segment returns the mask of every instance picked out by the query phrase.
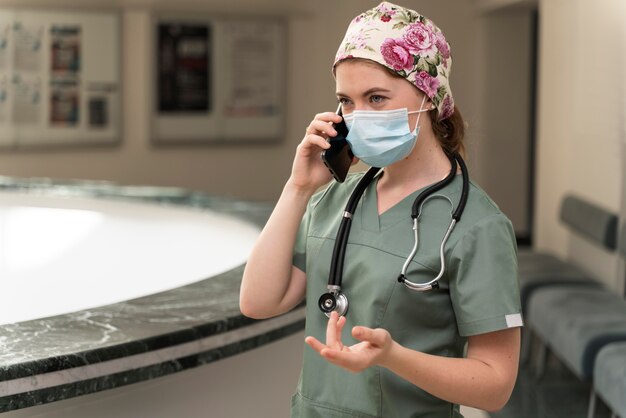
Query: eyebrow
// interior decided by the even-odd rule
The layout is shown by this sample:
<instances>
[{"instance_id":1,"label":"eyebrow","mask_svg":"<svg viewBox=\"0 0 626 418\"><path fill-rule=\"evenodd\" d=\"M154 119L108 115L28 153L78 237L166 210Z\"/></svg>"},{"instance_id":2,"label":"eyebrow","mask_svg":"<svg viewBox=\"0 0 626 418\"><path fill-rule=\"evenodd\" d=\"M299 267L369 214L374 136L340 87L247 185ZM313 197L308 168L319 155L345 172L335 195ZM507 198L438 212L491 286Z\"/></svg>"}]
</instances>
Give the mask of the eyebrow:
<instances>
[{"instance_id":1,"label":"eyebrow","mask_svg":"<svg viewBox=\"0 0 626 418\"><path fill-rule=\"evenodd\" d=\"M374 87L369 89L362 93L362 96L365 97L373 93L378 92L384 92L388 93L392 91L391 90L380 87ZM348 97L350 97L344 93L338 91L336 94L337 96Z\"/></svg>"}]
</instances>

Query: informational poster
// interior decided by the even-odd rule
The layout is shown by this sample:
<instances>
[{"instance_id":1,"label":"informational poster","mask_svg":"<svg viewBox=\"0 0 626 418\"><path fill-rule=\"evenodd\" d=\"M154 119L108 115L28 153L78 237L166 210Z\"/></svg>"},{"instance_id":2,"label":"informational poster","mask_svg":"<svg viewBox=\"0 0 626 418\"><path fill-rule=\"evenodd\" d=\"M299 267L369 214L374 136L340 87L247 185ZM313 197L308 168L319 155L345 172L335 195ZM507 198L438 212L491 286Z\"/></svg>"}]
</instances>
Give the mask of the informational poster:
<instances>
[{"instance_id":1,"label":"informational poster","mask_svg":"<svg viewBox=\"0 0 626 418\"><path fill-rule=\"evenodd\" d=\"M8 97L9 81L7 75L0 72L0 125L6 125L8 121Z\"/></svg>"},{"instance_id":2,"label":"informational poster","mask_svg":"<svg viewBox=\"0 0 626 418\"><path fill-rule=\"evenodd\" d=\"M55 79L51 81L50 88L50 124L53 126L76 126L79 122L80 103L79 100L79 86L76 79Z\"/></svg>"},{"instance_id":3,"label":"informational poster","mask_svg":"<svg viewBox=\"0 0 626 418\"><path fill-rule=\"evenodd\" d=\"M13 26L14 44L14 68L19 71L40 72L43 61L43 39L45 30L44 25L37 23L30 24L20 21L16 21Z\"/></svg>"},{"instance_id":4,"label":"informational poster","mask_svg":"<svg viewBox=\"0 0 626 418\"><path fill-rule=\"evenodd\" d=\"M88 113L88 126L92 129L104 129L109 125L110 101L111 92L108 92L106 86L102 86L101 88L93 87L90 90L91 94L89 94L87 111Z\"/></svg>"},{"instance_id":5,"label":"informational poster","mask_svg":"<svg viewBox=\"0 0 626 418\"><path fill-rule=\"evenodd\" d=\"M192 143L203 142L272 141L281 138L284 133L284 104L286 64L285 44L286 34L286 23L280 19L264 18L224 18L209 16L177 16L171 14L156 18L155 30L154 111L152 122L152 138L157 143Z\"/></svg>"},{"instance_id":6,"label":"informational poster","mask_svg":"<svg viewBox=\"0 0 626 418\"><path fill-rule=\"evenodd\" d=\"M158 111L163 112L207 112L211 110L211 59L211 28L208 24L161 23L158 28Z\"/></svg>"},{"instance_id":7,"label":"informational poster","mask_svg":"<svg viewBox=\"0 0 626 418\"><path fill-rule=\"evenodd\" d=\"M12 50L9 48L13 23L10 15L0 13L0 146L9 143L13 142L13 134L9 127L11 123L11 109L12 103L9 102L10 92L12 88L11 77L11 66L12 58L11 56Z\"/></svg>"},{"instance_id":8,"label":"informational poster","mask_svg":"<svg viewBox=\"0 0 626 418\"><path fill-rule=\"evenodd\" d=\"M65 26L55 25L50 28L50 75L50 124L54 126L75 126L79 123L80 109L80 80L81 46L81 26L71 25Z\"/></svg>"},{"instance_id":9,"label":"informational poster","mask_svg":"<svg viewBox=\"0 0 626 418\"><path fill-rule=\"evenodd\" d=\"M280 70L282 63L269 58L275 56L276 41L271 23L265 22L242 24L238 22L227 22L224 26L225 42L225 50L234 52L229 54L230 68L232 75L227 94L224 110L224 116L228 117L249 116L267 116L276 115L279 110L279 94L282 88L277 84L285 80L276 80L276 75Z\"/></svg>"},{"instance_id":10,"label":"informational poster","mask_svg":"<svg viewBox=\"0 0 626 418\"><path fill-rule=\"evenodd\" d=\"M0 9L0 150L30 146L49 146L75 144L92 144L115 143L119 141L121 116L120 111L120 18L116 12L45 11Z\"/></svg>"},{"instance_id":11,"label":"informational poster","mask_svg":"<svg viewBox=\"0 0 626 418\"><path fill-rule=\"evenodd\" d=\"M12 114L13 124L17 125L36 126L41 119L43 105L42 100L42 82L41 77L36 74L15 74L12 81L13 85L13 110Z\"/></svg>"},{"instance_id":12,"label":"informational poster","mask_svg":"<svg viewBox=\"0 0 626 418\"><path fill-rule=\"evenodd\" d=\"M51 62L51 71L55 74L71 74L77 76L80 70L81 64L81 27L77 25L66 25L68 26L53 25L50 30Z\"/></svg>"},{"instance_id":13,"label":"informational poster","mask_svg":"<svg viewBox=\"0 0 626 418\"><path fill-rule=\"evenodd\" d=\"M0 73L5 73L9 68L9 48L8 50L9 42L9 37L11 29L11 23L7 21L0 20Z\"/></svg>"}]
</instances>

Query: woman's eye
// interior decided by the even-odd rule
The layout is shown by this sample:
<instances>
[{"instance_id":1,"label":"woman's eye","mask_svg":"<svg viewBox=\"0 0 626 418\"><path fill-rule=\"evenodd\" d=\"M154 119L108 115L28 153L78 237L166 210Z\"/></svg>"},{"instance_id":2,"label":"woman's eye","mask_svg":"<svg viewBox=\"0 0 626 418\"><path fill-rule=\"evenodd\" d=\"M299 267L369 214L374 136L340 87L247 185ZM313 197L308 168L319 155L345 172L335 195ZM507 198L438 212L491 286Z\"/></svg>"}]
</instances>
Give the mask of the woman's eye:
<instances>
[{"instance_id":1,"label":"woman's eye","mask_svg":"<svg viewBox=\"0 0 626 418\"><path fill-rule=\"evenodd\" d=\"M338 103L342 104L340 105L345 105L349 104L349 100L345 98L338 98Z\"/></svg>"},{"instance_id":2,"label":"woman's eye","mask_svg":"<svg viewBox=\"0 0 626 418\"><path fill-rule=\"evenodd\" d=\"M381 103L384 99L384 97L382 96L377 95L373 95L370 97L370 101L373 103Z\"/></svg>"}]
</instances>

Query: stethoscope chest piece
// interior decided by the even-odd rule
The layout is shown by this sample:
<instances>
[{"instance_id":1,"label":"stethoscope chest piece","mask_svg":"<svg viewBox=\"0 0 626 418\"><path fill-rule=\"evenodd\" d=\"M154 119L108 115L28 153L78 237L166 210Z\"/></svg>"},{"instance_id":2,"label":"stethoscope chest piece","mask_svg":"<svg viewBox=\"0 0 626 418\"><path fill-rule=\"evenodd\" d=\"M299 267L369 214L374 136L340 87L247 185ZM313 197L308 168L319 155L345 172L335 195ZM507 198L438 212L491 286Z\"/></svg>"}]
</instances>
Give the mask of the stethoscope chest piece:
<instances>
[{"instance_id":1,"label":"stethoscope chest piece","mask_svg":"<svg viewBox=\"0 0 626 418\"><path fill-rule=\"evenodd\" d=\"M347 313L349 304L346 295L337 289L334 289L330 292L322 294L318 301L319 308L328 318L334 310L337 312L339 316L343 316Z\"/></svg>"}]
</instances>

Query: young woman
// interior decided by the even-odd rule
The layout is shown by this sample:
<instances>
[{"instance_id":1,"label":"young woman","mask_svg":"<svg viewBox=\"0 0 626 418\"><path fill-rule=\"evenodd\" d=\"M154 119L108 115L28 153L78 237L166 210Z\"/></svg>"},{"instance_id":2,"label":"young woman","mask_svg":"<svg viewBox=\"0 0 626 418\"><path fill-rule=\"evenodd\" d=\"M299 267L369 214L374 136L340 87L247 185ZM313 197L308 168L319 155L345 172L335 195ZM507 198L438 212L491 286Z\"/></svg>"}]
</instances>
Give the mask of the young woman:
<instances>
[{"instance_id":1,"label":"young woman","mask_svg":"<svg viewBox=\"0 0 626 418\"><path fill-rule=\"evenodd\" d=\"M330 111L315 116L296 152L290 178L246 265L239 303L245 316L266 318L287 312L307 297L306 344L301 378L292 402L292 417L460 417L459 404L490 411L500 409L510 397L517 373L521 321L514 235L511 223L484 191L470 181L463 214L443 245L443 274L439 249L463 194L463 177L457 167L463 153L463 120L453 102L449 82L451 59L449 46L439 28L418 12L385 2L353 19L335 59L336 94L349 129L348 141L355 156L373 167L384 167L367 186L351 218L341 288L349 301L348 313L324 315L317 302L327 289L331 261L345 205L364 173L352 174L342 183L331 181L325 189L315 192L332 178L320 158L321 151L329 148L328 139L337 134L332 125L343 118ZM451 181L418 206L418 244L411 211L420 192L446 178ZM413 290L399 282L400 272L406 281L417 283Z\"/></svg>"}]
</instances>

